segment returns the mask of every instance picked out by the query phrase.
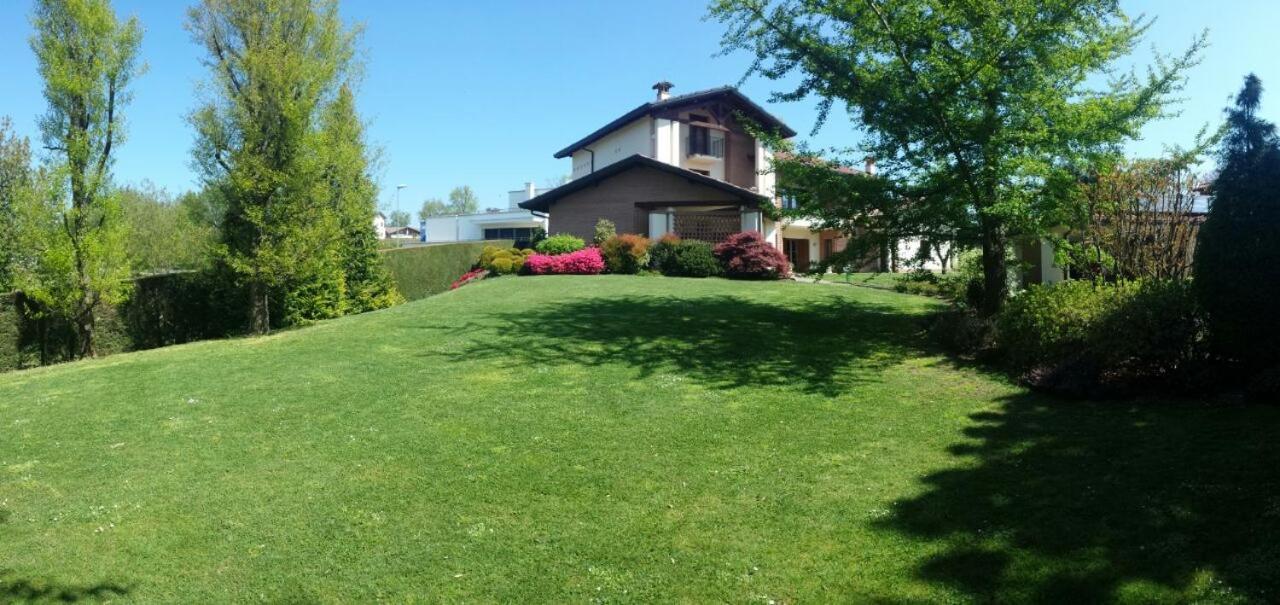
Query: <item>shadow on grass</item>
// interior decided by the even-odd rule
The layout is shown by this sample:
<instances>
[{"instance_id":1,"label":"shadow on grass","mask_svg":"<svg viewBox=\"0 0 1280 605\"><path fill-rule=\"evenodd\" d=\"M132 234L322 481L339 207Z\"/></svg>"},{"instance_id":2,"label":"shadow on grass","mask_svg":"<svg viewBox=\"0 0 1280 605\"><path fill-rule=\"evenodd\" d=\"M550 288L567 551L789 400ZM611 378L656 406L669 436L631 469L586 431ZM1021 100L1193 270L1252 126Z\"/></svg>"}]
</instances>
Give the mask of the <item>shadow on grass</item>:
<instances>
[{"instance_id":1,"label":"shadow on grass","mask_svg":"<svg viewBox=\"0 0 1280 605\"><path fill-rule=\"evenodd\" d=\"M17 578L9 571L0 570L0 602L5 603L21 602L28 603L49 603L58 602L65 603L110 600L126 596L129 591L126 587L112 583L101 583L89 585L77 585L63 584L42 579Z\"/></svg>"},{"instance_id":2,"label":"shadow on grass","mask_svg":"<svg viewBox=\"0 0 1280 605\"><path fill-rule=\"evenodd\" d=\"M881 529L945 543L945 551L923 562L917 571L923 579L943 583L983 601L1096 602L1113 600L1125 583L1138 582L1192 593L1194 600L1280 601L1280 419L1280 409L1261 407L1216 407L1184 403L1131 405L1071 402L1024 394L1004 401L999 412L974 414L965 435L972 440L951 447L951 453L969 463L925 477L926 494L897 503ZM1201 574L1210 569L1219 584L1208 583Z\"/></svg>"},{"instance_id":3,"label":"shadow on grass","mask_svg":"<svg viewBox=\"0 0 1280 605\"><path fill-rule=\"evenodd\" d=\"M650 296L631 296L624 299L593 298L519 312L479 316L458 331L497 327L498 337L482 339L449 354L454 360L499 358L527 364L548 363L583 366L621 363L638 369L641 377L671 371L719 388L754 386L781 386L831 396L876 377L881 370L919 352L921 319L890 307L861 303L840 296L774 305L725 296L698 298Z\"/></svg>"}]
</instances>

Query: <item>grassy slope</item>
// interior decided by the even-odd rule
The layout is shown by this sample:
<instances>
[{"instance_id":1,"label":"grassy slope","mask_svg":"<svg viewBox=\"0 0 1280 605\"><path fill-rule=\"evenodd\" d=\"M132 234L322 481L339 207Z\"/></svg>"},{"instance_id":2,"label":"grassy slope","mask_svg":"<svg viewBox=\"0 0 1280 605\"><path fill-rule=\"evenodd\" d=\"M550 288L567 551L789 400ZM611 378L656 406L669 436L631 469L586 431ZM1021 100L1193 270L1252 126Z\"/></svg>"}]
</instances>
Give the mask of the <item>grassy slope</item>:
<instances>
[{"instance_id":1,"label":"grassy slope","mask_svg":"<svg viewBox=\"0 0 1280 605\"><path fill-rule=\"evenodd\" d=\"M1276 599L1280 516L1276 409L1074 403L1045 400L923 350L917 325L933 301L865 288L619 277L496 279L417 303L260 339L202 343L0 376L0 599L86 597L149 601L586 600L785 601L1093 598Z\"/></svg>"}]
</instances>

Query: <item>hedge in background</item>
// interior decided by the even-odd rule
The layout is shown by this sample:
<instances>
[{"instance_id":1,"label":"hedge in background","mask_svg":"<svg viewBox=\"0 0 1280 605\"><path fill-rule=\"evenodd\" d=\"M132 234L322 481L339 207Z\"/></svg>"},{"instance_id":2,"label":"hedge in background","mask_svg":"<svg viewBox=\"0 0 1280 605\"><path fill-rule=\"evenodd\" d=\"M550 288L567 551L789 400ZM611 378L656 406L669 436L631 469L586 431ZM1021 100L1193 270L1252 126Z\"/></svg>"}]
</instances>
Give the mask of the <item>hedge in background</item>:
<instances>
[{"instance_id":1,"label":"hedge in background","mask_svg":"<svg viewBox=\"0 0 1280 605\"><path fill-rule=\"evenodd\" d=\"M0 372L40 366L74 360L78 349L77 332L72 324L58 317L35 301L18 293L0 294ZM131 339L122 318L115 308L100 304L96 311L98 318L95 333L95 349L99 356L132 350Z\"/></svg>"},{"instance_id":2,"label":"hedge in background","mask_svg":"<svg viewBox=\"0 0 1280 605\"><path fill-rule=\"evenodd\" d=\"M415 300L446 291L457 278L470 270L476 263L486 246L509 248L515 243L506 239L502 241L470 242L431 245L382 251L382 256L400 292L406 300Z\"/></svg>"}]
</instances>

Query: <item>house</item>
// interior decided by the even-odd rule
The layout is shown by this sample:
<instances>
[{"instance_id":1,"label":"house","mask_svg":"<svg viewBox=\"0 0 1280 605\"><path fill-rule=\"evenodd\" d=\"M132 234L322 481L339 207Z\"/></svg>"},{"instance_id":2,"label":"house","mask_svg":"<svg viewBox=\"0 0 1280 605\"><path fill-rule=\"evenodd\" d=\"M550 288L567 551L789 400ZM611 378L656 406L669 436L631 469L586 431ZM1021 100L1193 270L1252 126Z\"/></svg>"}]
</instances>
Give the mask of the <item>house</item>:
<instances>
[{"instance_id":1,"label":"house","mask_svg":"<svg viewBox=\"0 0 1280 605\"><path fill-rule=\"evenodd\" d=\"M801 269L844 247L842 234L812 230L804 220L772 220L764 210L769 206L782 207L775 190L775 176L770 170L772 153L743 127L742 117L791 138L796 132L734 88L726 86L672 97L670 82L658 82L656 99L642 104L555 153L556 159L572 158L571 182L518 203L520 207L549 217L548 231L591 239L598 219L614 221L618 231L658 238L668 233L715 243L738 231L756 230L787 255Z\"/></svg>"},{"instance_id":2,"label":"house","mask_svg":"<svg viewBox=\"0 0 1280 605\"><path fill-rule=\"evenodd\" d=\"M520 203L550 191L546 189L538 190L532 182L526 182L524 189L508 192L508 208L473 214L430 217L423 221L426 236L425 241L431 243L462 241L501 240L514 240L518 246L526 247L537 229L547 229L547 217L519 207Z\"/></svg>"},{"instance_id":3,"label":"house","mask_svg":"<svg viewBox=\"0 0 1280 605\"><path fill-rule=\"evenodd\" d=\"M379 240L386 239L386 216L381 212L376 212L372 221L374 232Z\"/></svg>"},{"instance_id":4,"label":"house","mask_svg":"<svg viewBox=\"0 0 1280 605\"><path fill-rule=\"evenodd\" d=\"M420 238L421 232L419 229L408 226L393 226L385 228L385 235L384 239L403 240L416 240Z\"/></svg>"}]
</instances>

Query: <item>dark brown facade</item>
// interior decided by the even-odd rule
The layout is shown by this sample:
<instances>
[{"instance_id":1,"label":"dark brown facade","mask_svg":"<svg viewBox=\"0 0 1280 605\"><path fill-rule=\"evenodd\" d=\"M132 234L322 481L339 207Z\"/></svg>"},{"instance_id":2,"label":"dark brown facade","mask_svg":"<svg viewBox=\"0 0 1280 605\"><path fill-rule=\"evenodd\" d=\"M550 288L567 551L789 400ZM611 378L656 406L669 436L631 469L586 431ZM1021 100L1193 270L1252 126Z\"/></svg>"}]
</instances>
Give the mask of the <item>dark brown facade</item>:
<instances>
[{"instance_id":1,"label":"dark brown facade","mask_svg":"<svg viewBox=\"0 0 1280 605\"><path fill-rule=\"evenodd\" d=\"M669 204L683 207L698 204L736 206L744 203L742 198L732 193L704 185L665 171L643 166L636 166L593 185L560 198L551 206L549 232L553 234L566 233L589 240L593 237L597 221L603 218L614 222L619 233L632 233L648 235L648 213L651 208Z\"/></svg>"}]
</instances>

